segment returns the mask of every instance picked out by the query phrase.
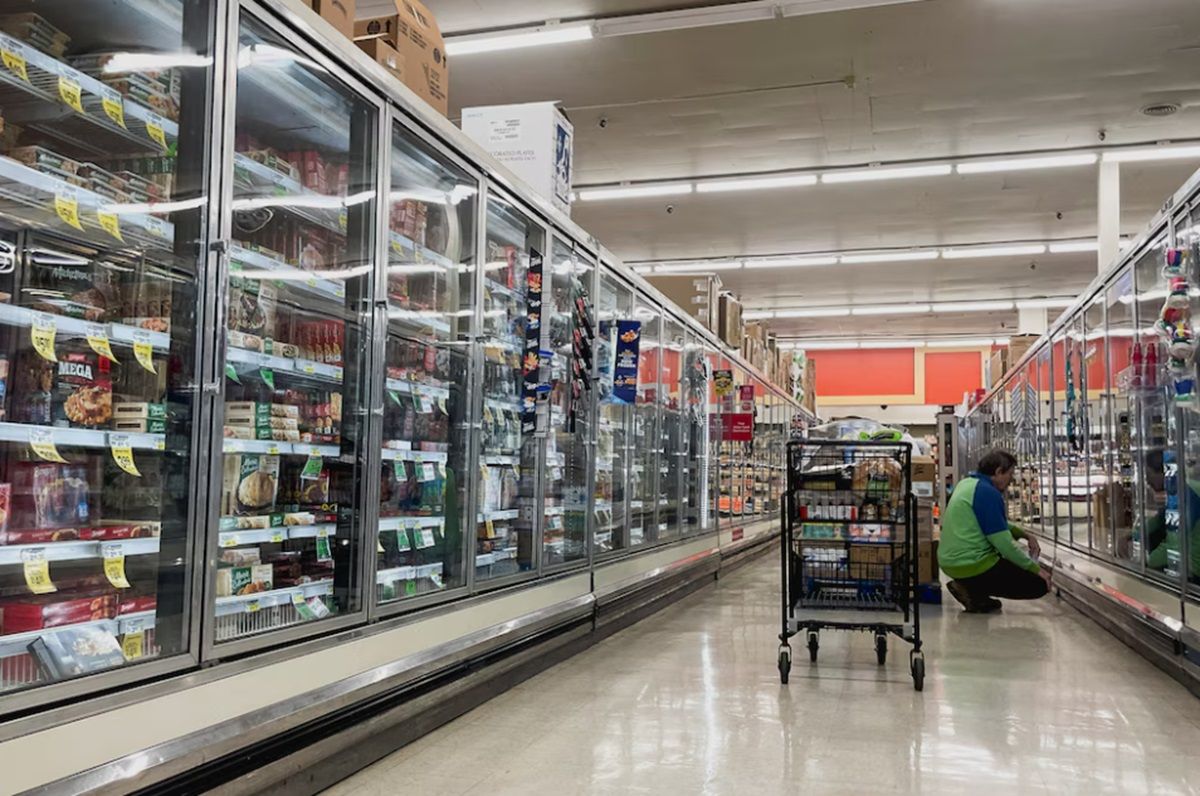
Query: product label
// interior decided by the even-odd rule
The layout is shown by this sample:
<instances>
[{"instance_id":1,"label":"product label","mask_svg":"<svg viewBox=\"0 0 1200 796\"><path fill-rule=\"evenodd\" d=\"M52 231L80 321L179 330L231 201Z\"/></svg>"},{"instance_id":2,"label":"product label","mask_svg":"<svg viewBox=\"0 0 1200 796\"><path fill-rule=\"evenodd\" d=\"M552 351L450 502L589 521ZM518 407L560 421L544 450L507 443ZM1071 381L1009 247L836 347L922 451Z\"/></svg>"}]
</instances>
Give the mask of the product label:
<instances>
[{"instance_id":1,"label":"product label","mask_svg":"<svg viewBox=\"0 0 1200 796\"><path fill-rule=\"evenodd\" d=\"M46 430L35 429L30 431L30 447L38 457L46 461L58 463L66 463L66 459L58 452L54 439L53 432Z\"/></svg>"},{"instance_id":2,"label":"product label","mask_svg":"<svg viewBox=\"0 0 1200 796\"><path fill-rule=\"evenodd\" d=\"M73 77L63 74L58 79L58 91L60 97L64 103L78 113L84 113L81 95L81 86Z\"/></svg>"},{"instance_id":3,"label":"product label","mask_svg":"<svg viewBox=\"0 0 1200 796\"><path fill-rule=\"evenodd\" d=\"M87 341L91 349L101 356L113 362L117 362L108 337L106 329L103 325L95 324L89 324L86 328L85 332Z\"/></svg>"},{"instance_id":4,"label":"product label","mask_svg":"<svg viewBox=\"0 0 1200 796\"><path fill-rule=\"evenodd\" d=\"M261 378L264 383L270 390L274 391L275 385L274 373L272 369L266 368L260 368L259 373Z\"/></svg>"},{"instance_id":5,"label":"product label","mask_svg":"<svg viewBox=\"0 0 1200 796\"><path fill-rule=\"evenodd\" d=\"M125 434L109 434L109 441L111 454L115 463L125 472L136 477L142 477L135 463L129 436Z\"/></svg>"},{"instance_id":6,"label":"product label","mask_svg":"<svg viewBox=\"0 0 1200 796\"><path fill-rule=\"evenodd\" d=\"M83 227L79 215L79 207L78 192L71 186L59 186L56 190L54 202L54 208L57 215L63 222L76 229L82 231Z\"/></svg>"},{"instance_id":7,"label":"product label","mask_svg":"<svg viewBox=\"0 0 1200 796\"><path fill-rule=\"evenodd\" d=\"M102 549L104 572L107 579L116 589L127 589L131 587L125 571L125 556L120 545L106 545Z\"/></svg>"},{"instance_id":8,"label":"product label","mask_svg":"<svg viewBox=\"0 0 1200 796\"><path fill-rule=\"evenodd\" d=\"M55 351L56 319L53 315L42 313L33 316L30 332L31 343L36 352L44 359L53 362L57 361Z\"/></svg>"},{"instance_id":9,"label":"product label","mask_svg":"<svg viewBox=\"0 0 1200 796\"><path fill-rule=\"evenodd\" d=\"M121 649L123 655L129 662L143 657L144 653L144 631L140 629L136 631L127 631L122 638Z\"/></svg>"},{"instance_id":10,"label":"product label","mask_svg":"<svg viewBox=\"0 0 1200 796\"><path fill-rule=\"evenodd\" d=\"M261 607L259 600L255 599L245 603L245 613L255 613L259 611Z\"/></svg>"},{"instance_id":11,"label":"product label","mask_svg":"<svg viewBox=\"0 0 1200 796\"><path fill-rule=\"evenodd\" d=\"M324 535L319 535L317 539L316 548L316 552L318 561L325 562L331 561L332 557L330 543L328 537Z\"/></svg>"},{"instance_id":12,"label":"product label","mask_svg":"<svg viewBox=\"0 0 1200 796\"><path fill-rule=\"evenodd\" d=\"M420 463L420 476L419 480L422 482L428 482L436 480L437 476L436 470L434 464L429 462Z\"/></svg>"},{"instance_id":13,"label":"product label","mask_svg":"<svg viewBox=\"0 0 1200 796\"><path fill-rule=\"evenodd\" d=\"M102 86L101 91L102 107L108 117L114 122L123 128L126 127L124 111L123 100L120 93L114 89Z\"/></svg>"},{"instance_id":14,"label":"product label","mask_svg":"<svg viewBox=\"0 0 1200 796\"><path fill-rule=\"evenodd\" d=\"M56 592L57 588L50 579L49 564L45 557L45 552L43 548L37 548L22 551L22 559L25 581L30 591L34 594L46 594Z\"/></svg>"},{"instance_id":15,"label":"product label","mask_svg":"<svg viewBox=\"0 0 1200 796\"><path fill-rule=\"evenodd\" d=\"M292 599L293 605L300 618L305 621L310 621L316 618L316 615L308 604L303 595L299 593L294 593Z\"/></svg>"},{"instance_id":16,"label":"product label","mask_svg":"<svg viewBox=\"0 0 1200 796\"><path fill-rule=\"evenodd\" d=\"M319 479L323 468L323 458L319 455L309 455L300 476L302 480L315 480Z\"/></svg>"},{"instance_id":17,"label":"product label","mask_svg":"<svg viewBox=\"0 0 1200 796\"><path fill-rule=\"evenodd\" d=\"M103 230L118 241L124 242L123 236L121 230L119 217L114 213L104 211L98 209L96 213L99 224Z\"/></svg>"},{"instance_id":18,"label":"product label","mask_svg":"<svg viewBox=\"0 0 1200 796\"><path fill-rule=\"evenodd\" d=\"M132 334L134 355L137 362L146 370L152 374L156 373L155 365L153 359L153 348L150 333L144 330L135 330ZM232 378L236 381L236 372ZM230 368L227 364L227 375Z\"/></svg>"},{"instance_id":19,"label":"product label","mask_svg":"<svg viewBox=\"0 0 1200 796\"><path fill-rule=\"evenodd\" d=\"M17 46L7 43L12 40L6 40L6 46L0 49L0 59L7 68L18 77L24 81L29 82L27 70L26 60L23 54L17 50Z\"/></svg>"},{"instance_id":20,"label":"product label","mask_svg":"<svg viewBox=\"0 0 1200 796\"><path fill-rule=\"evenodd\" d=\"M165 152L169 149L164 131L165 123L161 117L151 113L146 120L146 130L149 137Z\"/></svg>"}]
</instances>

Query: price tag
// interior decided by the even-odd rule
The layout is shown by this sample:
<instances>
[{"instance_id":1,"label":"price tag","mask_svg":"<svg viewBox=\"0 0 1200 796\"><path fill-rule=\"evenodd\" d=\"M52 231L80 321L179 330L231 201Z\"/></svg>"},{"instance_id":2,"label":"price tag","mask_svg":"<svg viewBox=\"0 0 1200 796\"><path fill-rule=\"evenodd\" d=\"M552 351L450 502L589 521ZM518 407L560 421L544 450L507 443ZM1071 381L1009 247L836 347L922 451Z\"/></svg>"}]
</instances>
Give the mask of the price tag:
<instances>
[{"instance_id":1,"label":"price tag","mask_svg":"<svg viewBox=\"0 0 1200 796\"><path fill-rule=\"evenodd\" d=\"M245 613L255 613L259 611L261 607L259 599L255 599L245 603Z\"/></svg>"},{"instance_id":2,"label":"price tag","mask_svg":"<svg viewBox=\"0 0 1200 796\"><path fill-rule=\"evenodd\" d=\"M436 474L432 463L425 462L418 464L418 481L423 483L432 481L436 479Z\"/></svg>"},{"instance_id":3,"label":"price tag","mask_svg":"<svg viewBox=\"0 0 1200 796\"><path fill-rule=\"evenodd\" d=\"M281 543L285 541L286 535L281 531L275 531L271 533L269 541L272 543Z\"/></svg>"},{"instance_id":4,"label":"price tag","mask_svg":"<svg viewBox=\"0 0 1200 796\"><path fill-rule=\"evenodd\" d=\"M117 362L111 347L111 344L104 326L99 324L88 324L85 330L87 342L93 351L109 360L113 362Z\"/></svg>"},{"instance_id":5,"label":"price tag","mask_svg":"<svg viewBox=\"0 0 1200 796\"><path fill-rule=\"evenodd\" d=\"M38 595L56 592L57 588L50 579L49 564L45 557L45 548L34 548L36 549L23 550L21 554L25 581L30 591L34 594Z\"/></svg>"},{"instance_id":6,"label":"price tag","mask_svg":"<svg viewBox=\"0 0 1200 796\"><path fill-rule=\"evenodd\" d=\"M441 413L448 416L448 411L446 399L443 397L439 397L437 400L437 406Z\"/></svg>"},{"instance_id":7,"label":"price tag","mask_svg":"<svg viewBox=\"0 0 1200 796\"><path fill-rule=\"evenodd\" d=\"M420 536L422 541L421 548L427 548L435 545L435 539L433 531L430 529L424 529L420 531Z\"/></svg>"},{"instance_id":8,"label":"price tag","mask_svg":"<svg viewBox=\"0 0 1200 796\"><path fill-rule=\"evenodd\" d=\"M397 459L393 461L393 467L394 475L397 480L408 480L407 470L404 460Z\"/></svg>"},{"instance_id":9,"label":"price tag","mask_svg":"<svg viewBox=\"0 0 1200 796\"><path fill-rule=\"evenodd\" d=\"M26 60L20 46L6 37L3 41L4 46L0 48L0 58L8 69L25 82L29 82Z\"/></svg>"},{"instance_id":10,"label":"price tag","mask_svg":"<svg viewBox=\"0 0 1200 796\"><path fill-rule=\"evenodd\" d=\"M325 562L331 561L332 557L330 545L328 537L324 535L319 535L317 539L316 548L316 552L318 561Z\"/></svg>"},{"instance_id":11,"label":"price tag","mask_svg":"<svg viewBox=\"0 0 1200 796\"><path fill-rule=\"evenodd\" d=\"M399 394L395 391L391 390L388 390L388 395L391 400L398 406L402 404Z\"/></svg>"},{"instance_id":12,"label":"price tag","mask_svg":"<svg viewBox=\"0 0 1200 796\"><path fill-rule=\"evenodd\" d=\"M82 231L83 227L79 215L79 205L78 192L71 186L58 186L55 191L54 208L57 215L63 222L76 229Z\"/></svg>"},{"instance_id":13,"label":"price tag","mask_svg":"<svg viewBox=\"0 0 1200 796\"><path fill-rule=\"evenodd\" d=\"M435 463L435 471L437 476L441 478L446 478L446 469L445 464L439 461Z\"/></svg>"},{"instance_id":14,"label":"price tag","mask_svg":"<svg viewBox=\"0 0 1200 796\"><path fill-rule=\"evenodd\" d=\"M415 580L409 580L405 582L405 596L408 597L415 596L417 593L417 585Z\"/></svg>"},{"instance_id":15,"label":"price tag","mask_svg":"<svg viewBox=\"0 0 1200 796\"><path fill-rule=\"evenodd\" d=\"M277 444L272 444L267 446L267 455L279 455L279 448Z\"/></svg>"},{"instance_id":16,"label":"price tag","mask_svg":"<svg viewBox=\"0 0 1200 796\"><path fill-rule=\"evenodd\" d=\"M316 614L308 604L303 594L295 593L292 599L293 606L303 621L310 621L316 618Z\"/></svg>"},{"instance_id":17,"label":"price tag","mask_svg":"<svg viewBox=\"0 0 1200 796\"><path fill-rule=\"evenodd\" d=\"M419 395L419 412L422 414L428 414L433 412L433 402L427 395Z\"/></svg>"},{"instance_id":18,"label":"price tag","mask_svg":"<svg viewBox=\"0 0 1200 796\"><path fill-rule=\"evenodd\" d=\"M165 134L165 122L162 117L152 113L149 114L145 124L148 136L164 151L169 150Z\"/></svg>"},{"instance_id":19,"label":"price tag","mask_svg":"<svg viewBox=\"0 0 1200 796\"><path fill-rule=\"evenodd\" d=\"M125 472L136 477L142 477L134 460L129 434L109 434L109 442L111 454L115 463Z\"/></svg>"},{"instance_id":20,"label":"price tag","mask_svg":"<svg viewBox=\"0 0 1200 796\"><path fill-rule=\"evenodd\" d=\"M377 554L384 554L386 553L385 549L382 544L381 539L377 539Z\"/></svg>"},{"instance_id":21,"label":"price tag","mask_svg":"<svg viewBox=\"0 0 1200 796\"><path fill-rule=\"evenodd\" d=\"M81 87L78 81L72 76L65 73L59 76L58 81L58 92L61 99L65 104L78 113L84 113L84 109L82 104Z\"/></svg>"},{"instance_id":22,"label":"price tag","mask_svg":"<svg viewBox=\"0 0 1200 796\"><path fill-rule=\"evenodd\" d=\"M30 332L31 343L36 352L44 359L53 362L57 361L55 353L56 319L52 314L39 313L33 316Z\"/></svg>"},{"instance_id":23,"label":"price tag","mask_svg":"<svg viewBox=\"0 0 1200 796\"><path fill-rule=\"evenodd\" d=\"M310 454L307 459L300 476L302 480L315 480L319 479L323 468L323 460L321 456Z\"/></svg>"},{"instance_id":24,"label":"price tag","mask_svg":"<svg viewBox=\"0 0 1200 796\"><path fill-rule=\"evenodd\" d=\"M485 404L483 411L483 416L485 423L489 424L493 424L493 415L490 408Z\"/></svg>"},{"instance_id":25,"label":"price tag","mask_svg":"<svg viewBox=\"0 0 1200 796\"><path fill-rule=\"evenodd\" d=\"M155 365L153 359L153 347L150 332L143 330L136 330L132 332L133 347L135 358L142 367L152 374L156 374ZM233 366L227 363L226 368L226 375L229 376ZM229 378L237 382L236 370Z\"/></svg>"},{"instance_id":26,"label":"price tag","mask_svg":"<svg viewBox=\"0 0 1200 796\"><path fill-rule=\"evenodd\" d=\"M102 86L101 90L102 108L111 120L123 128L127 127L126 126L123 101L121 94L114 89Z\"/></svg>"},{"instance_id":27,"label":"price tag","mask_svg":"<svg viewBox=\"0 0 1200 796\"><path fill-rule=\"evenodd\" d=\"M398 529L396 532L396 537L398 550L402 552L409 551L411 548L411 544L409 536L406 530Z\"/></svg>"},{"instance_id":28,"label":"price tag","mask_svg":"<svg viewBox=\"0 0 1200 796\"><path fill-rule=\"evenodd\" d=\"M139 629L135 631L127 631L122 638L121 649L123 655L127 661L132 661L143 657L144 653L144 640L145 636L143 630Z\"/></svg>"},{"instance_id":29,"label":"price tag","mask_svg":"<svg viewBox=\"0 0 1200 796\"><path fill-rule=\"evenodd\" d=\"M270 390L274 391L275 385L274 373L272 369L268 368L260 368L259 373L261 378L264 383Z\"/></svg>"},{"instance_id":30,"label":"price tag","mask_svg":"<svg viewBox=\"0 0 1200 796\"><path fill-rule=\"evenodd\" d=\"M118 241L124 242L123 236L121 230L119 217L114 213L108 212L98 209L96 212L98 222L103 230Z\"/></svg>"},{"instance_id":31,"label":"price tag","mask_svg":"<svg viewBox=\"0 0 1200 796\"><path fill-rule=\"evenodd\" d=\"M485 525L487 537L489 539L495 538L495 529L494 522L490 517L485 520Z\"/></svg>"},{"instance_id":32,"label":"price tag","mask_svg":"<svg viewBox=\"0 0 1200 796\"><path fill-rule=\"evenodd\" d=\"M30 447L37 456L43 460L58 463L66 463L66 459L58 452L54 439L53 432L46 430L35 429L30 431Z\"/></svg>"},{"instance_id":33,"label":"price tag","mask_svg":"<svg viewBox=\"0 0 1200 796\"><path fill-rule=\"evenodd\" d=\"M125 555L120 545L105 545L102 550L104 572L108 581L117 589L127 589L131 587L125 571Z\"/></svg>"},{"instance_id":34,"label":"price tag","mask_svg":"<svg viewBox=\"0 0 1200 796\"><path fill-rule=\"evenodd\" d=\"M222 535L220 538L220 546L223 548L228 548L237 547L239 544L239 540L238 536L234 534Z\"/></svg>"}]
</instances>

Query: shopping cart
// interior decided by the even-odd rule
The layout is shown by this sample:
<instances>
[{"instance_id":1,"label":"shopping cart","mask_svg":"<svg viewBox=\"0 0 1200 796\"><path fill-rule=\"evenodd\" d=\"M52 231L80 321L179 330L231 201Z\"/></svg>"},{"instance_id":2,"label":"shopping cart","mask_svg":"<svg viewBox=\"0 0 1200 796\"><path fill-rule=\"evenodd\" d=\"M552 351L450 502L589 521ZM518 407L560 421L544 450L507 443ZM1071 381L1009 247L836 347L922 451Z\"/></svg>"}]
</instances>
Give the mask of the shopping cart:
<instances>
[{"instance_id":1,"label":"shopping cart","mask_svg":"<svg viewBox=\"0 0 1200 796\"><path fill-rule=\"evenodd\" d=\"M821 629L853 630L873 633L878 664L886 663L889 634L912 644L909 662L915 690L923 690L925 667L920 635L917 565L916 506L911 487L911 444L904 442L815 440L808 438L787 444L787 492L783 506L782 553L782 583L783 617L778 662L781 682L787 684L791 665L790 637L806 632L810 660L816 663Z\"/></svg>"}]
</instances>

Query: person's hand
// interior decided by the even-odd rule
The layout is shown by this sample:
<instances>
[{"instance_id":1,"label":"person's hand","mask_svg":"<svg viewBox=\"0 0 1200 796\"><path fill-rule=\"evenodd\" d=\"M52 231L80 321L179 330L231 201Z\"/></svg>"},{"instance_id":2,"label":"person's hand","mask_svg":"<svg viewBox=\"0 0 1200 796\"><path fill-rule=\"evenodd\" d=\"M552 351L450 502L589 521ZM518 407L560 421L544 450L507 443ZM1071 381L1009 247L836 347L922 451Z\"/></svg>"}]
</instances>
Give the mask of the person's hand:
<instances>
[{"instance_id":1,"label":"person's hand","mask_svg":"<svg viewBox=\"0 0 1200 796\"><path fill-rule=\"evenodd\" d=\"M1052 585L1052 570L1044 567L1039 570L1038 574L1046 583L1048 590Z\"/></svg>"},{"instance_id":2,"label":"person's hand","mask_svg":"<svg viewBox=\"0 0 1200 796\"><path fill-rule=\"evenodd\" d=\"M1027 536L1026 538L1031 555L1035 557L1040 557L1041 551L1040 543L1032 536Z\"/></svg>"}]
</instances>

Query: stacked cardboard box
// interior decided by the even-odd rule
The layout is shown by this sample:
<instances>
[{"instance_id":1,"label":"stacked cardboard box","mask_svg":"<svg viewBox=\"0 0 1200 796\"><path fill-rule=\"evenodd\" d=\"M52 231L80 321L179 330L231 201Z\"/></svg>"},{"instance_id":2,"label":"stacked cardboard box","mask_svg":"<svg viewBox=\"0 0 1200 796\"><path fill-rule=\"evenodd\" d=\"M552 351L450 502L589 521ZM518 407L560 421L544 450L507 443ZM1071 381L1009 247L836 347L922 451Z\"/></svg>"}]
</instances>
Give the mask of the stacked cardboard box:
<instances>
[{"instance_id":1,"label":"stacked cardboard box","mask_svg":"<svg viewBox=\"0 0 1200 796\"><path fill-rule=\"evenodd\" d=\"M718 336L728 345L737 349L741 348L743 338L742 305L730 292L722 292L719 297L718 306Z\"/></svg>"},{"instance_id":2,"label":"stacked cardboard box","mask_svg":"<svg viewBox=\"0 0 1200 796\"><path fill-rule=\"evenodd\" d=\"M931 498L919 497L917 503L916 527L918 567L918 584L936 584L940 581L937 563L937 544L934 514L935 501ZM914 485L918 483L917 478L917 464L914 458Z\"/></svg>"},{"instance_id":3,"label":"stacked cardboard box","mask_svg":"<svg viewBox=\"0 0 1200 796\"><path fill-rule=\"evenodd\" d=\"M375 59L388 58L400 66L394 68L386 61L382 62L394 73L402 73L404 83L425 101L444 115L448 114L448 69L444 42L435 18L418 0L398 0L396 14L360 19L353 23L353 39ZM379 38L388 48L369 42Z\"/></svg>"},{"instance_id":4,"label":"stacked cardboard box","mask_svg":"<svg viewBox=\"0 0 1200 796\"><path fill-rule=\"evenodd\" d=\"M721 282L718 276L696 276L677 275L673 276L646 276L647 280L684 311L688 315L697 319L707 328L713 331L718 331L719 315L718 304Z\"/></svg>"},{"instance_id":5,"label":"stacked cardboard box","mask_svg":"<svg viewBox=\"0 0 1200 796\"><path fill-rule=\"evenodd\" d=\"M1011 337L1006 352L1006 356L1005 365L1006 369L1016 365L1039 338L1039 335L1026 334Z\"/></svg>"},{"instance_id":6,"label":"stacked cardboard box","mask_svg":"<svg viewBox=\"0 0 1200 796\"><path fill-rule=\"evenodd\" d=\"M313 10L345 36L349 38L354 38L356 5L355 0L302 0L304 4Z\"/></svg>"}]
</instances>

